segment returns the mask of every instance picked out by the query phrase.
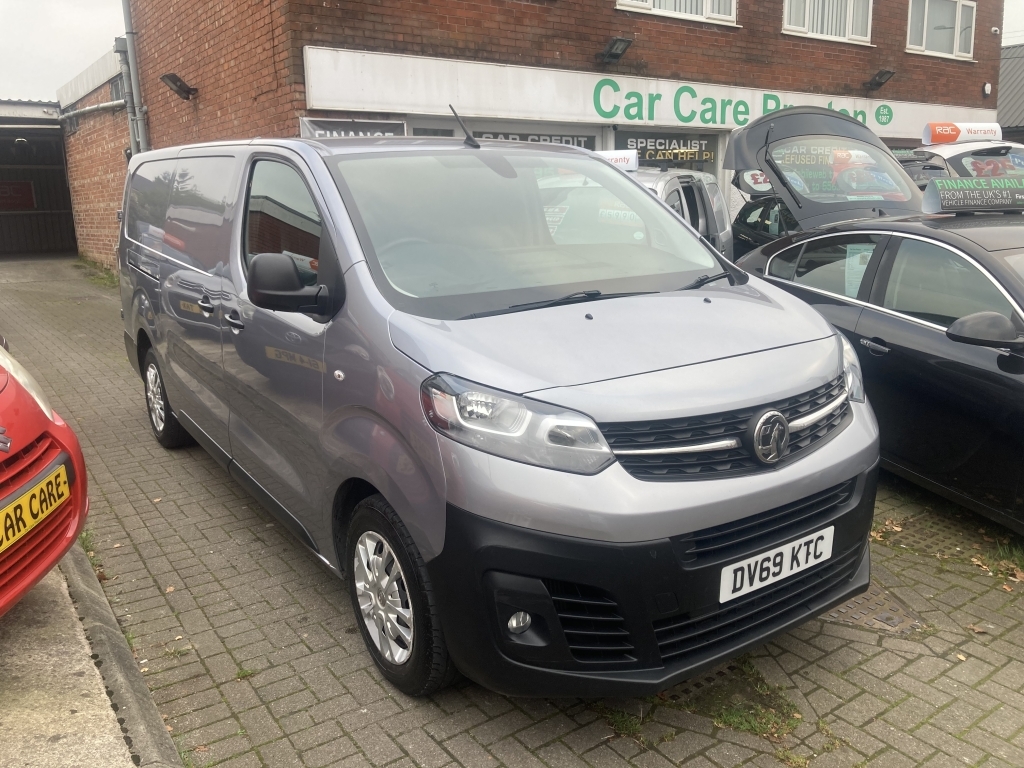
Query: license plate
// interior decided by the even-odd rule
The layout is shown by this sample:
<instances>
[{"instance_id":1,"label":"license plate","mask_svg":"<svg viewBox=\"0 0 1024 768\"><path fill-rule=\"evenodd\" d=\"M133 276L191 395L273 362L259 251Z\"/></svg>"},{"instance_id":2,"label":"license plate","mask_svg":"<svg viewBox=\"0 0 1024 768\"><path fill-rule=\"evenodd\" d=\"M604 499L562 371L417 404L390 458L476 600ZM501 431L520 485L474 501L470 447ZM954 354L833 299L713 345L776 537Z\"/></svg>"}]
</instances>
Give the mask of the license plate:
<instances>
[{"instance_id":1,"label":"license plate","mask_svg":"<svg viewBox=\"0 0 1024 768\"><path fill-rule=\"evenodd\" d=\"M724 603L782 580L825 561L831 558L834 534L834 525L773 549L721 569L720 602Z\"/></svg>"},{"instance_id":2,"label":"license plate","mask_svg":"<svg viewBox=\"0 0 1024 768\"><path fill-rule=\"evenodd\" d=\"M70 492L66 467L62 464L0 511L0 552L4 551L26 535L70 498Z\"/></svg>"}]
</instances>

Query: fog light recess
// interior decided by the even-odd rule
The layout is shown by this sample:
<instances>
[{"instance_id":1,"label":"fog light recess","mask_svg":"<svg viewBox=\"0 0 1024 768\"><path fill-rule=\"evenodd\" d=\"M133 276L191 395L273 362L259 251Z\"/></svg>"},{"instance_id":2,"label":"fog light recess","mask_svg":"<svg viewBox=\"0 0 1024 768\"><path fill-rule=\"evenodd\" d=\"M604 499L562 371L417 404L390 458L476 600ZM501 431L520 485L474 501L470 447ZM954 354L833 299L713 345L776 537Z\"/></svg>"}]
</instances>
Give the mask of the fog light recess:
<instances>
[{"instance_id":1,"label":"fog light recess","mask_svg":"<svg viewBox=\"0 0 1024 768\"><path fill-rule=\"evenodd\" d=\"M524 633L529 629L532 623L532 618L530 614L526 612L520 611L512 615L508 622L507 626L510 632L517 635Z\"/></svg>"}]
</instances>

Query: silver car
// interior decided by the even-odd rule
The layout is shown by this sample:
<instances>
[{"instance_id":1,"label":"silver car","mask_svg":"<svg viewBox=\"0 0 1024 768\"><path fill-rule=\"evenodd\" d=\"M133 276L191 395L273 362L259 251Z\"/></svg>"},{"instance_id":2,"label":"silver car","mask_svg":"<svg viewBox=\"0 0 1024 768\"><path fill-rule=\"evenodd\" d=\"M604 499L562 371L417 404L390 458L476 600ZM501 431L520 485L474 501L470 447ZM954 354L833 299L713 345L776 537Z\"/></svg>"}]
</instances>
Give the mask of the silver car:
<instances>
[{"instance_id":1,"label":"silver car","mask_svg":"<svg viewBox=\"0 0 1024 768\"><path fill-rule=\"evenodd\" d=\"M707 172L682 170L663 170L645 167L629 173L661 198L728 260L733 261L733 235L727 203L715 176Z\"/></svg>"},{"instance_id":2,"label":"silver car","mask_svg":"<svg viewBox=\"0 0 1024 768\"><path fill-rule=\"evenodd\" d=\"M594 696L652 694L742 652L866 589L869 577L868 537L876 485L879 431L864 394L858 358L847 341L806 303L732 265L641 184L587 151L564 146L432 139L260 140L166 149L135 155L130 162L119 250L126 350L143 381L152 433L167 449L197 440L325 566L346 579L360 633L381 673L404 693L425 696L463 674L492 689L517 695Z\"/></svg>"}]
</instances>

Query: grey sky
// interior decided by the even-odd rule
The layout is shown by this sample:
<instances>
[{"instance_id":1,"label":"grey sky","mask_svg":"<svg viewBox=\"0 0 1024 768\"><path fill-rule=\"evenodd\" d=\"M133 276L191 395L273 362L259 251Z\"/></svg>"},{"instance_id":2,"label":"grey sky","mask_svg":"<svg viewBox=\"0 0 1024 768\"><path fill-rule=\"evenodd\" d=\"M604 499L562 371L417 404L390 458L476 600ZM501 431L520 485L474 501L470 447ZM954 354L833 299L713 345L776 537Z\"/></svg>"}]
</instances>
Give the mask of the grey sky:
<instances>
[{"instance_id":1,"label":"grey sky","mask_svg":"<svg viewBox=\"0 0 1024 768\"><path fill-rule=\"evenodd\" d=\"M124 30L120 0L0 0L0 98L17 98L41 100L55 100L56 89L71 79L112 47L114 37L122 35ZM1005 0L1005 16L1003 30L1003 44L1024 43L1024 0ZM894 0L876 0L876 2L890 2Z\"/></svg>"},{"instance_id":2,"label":"grey sky","mask_svg":"<svg viewBox=\"0 0 1024 768\"><path fill-rule=\"evenodd\" d=\"M124 34L121 0L0 0L0 98L44 100L56 100L56 90L112 48L114 38Z\"/></svg>"}]
</instances>

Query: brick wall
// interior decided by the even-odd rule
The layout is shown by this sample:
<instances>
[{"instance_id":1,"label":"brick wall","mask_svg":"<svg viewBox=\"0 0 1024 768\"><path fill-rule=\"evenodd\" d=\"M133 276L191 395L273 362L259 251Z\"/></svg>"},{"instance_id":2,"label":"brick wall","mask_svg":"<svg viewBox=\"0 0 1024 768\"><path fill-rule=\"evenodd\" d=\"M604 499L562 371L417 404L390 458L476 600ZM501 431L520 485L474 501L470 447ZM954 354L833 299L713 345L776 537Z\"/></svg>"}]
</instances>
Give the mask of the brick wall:
<instances>
[{"instance_id":1,"label":"brick wall","mask_svg":"<svg viewBox=\"0 0 1024 768\"><path fill-rule=\"evenodd\" d=\"M99 112L80 117L78 131L70 134L65 126L65 144L70 190L79 254L88 259L110 266L116 263L116 250L119 226L116 217L117 210L121 208L127 166L124 151L130 144L126 112L122 109L115 112ZM74 104L64 106L65 110L82 108L110 101L109 85L104 84Z\"/></svg>"},{"instance_id":2,"label":"brick wall","mask_svg":"<svg viewBox=\"0 0 1024 768\"><path fill-rule=\"evenodd\" d=\"M982 82L998 83L1000 38L988 30L1002 24L1003 0L978 0L974 63L905 53L909 0L873 0L872 47L782 35L783 0L738 0L738 28L615 10L614 0L373 0L364 3L353 0L217 0L132 0L141 65L143 97L150 111L150 125L154 146L238 137L298 135L298 117L304 113L302 46L310 44L582 70L598 70L595 55L613 34L636 39L622 61L601 71L766 89L862 95L861 84L882 67L898 72L879 94L888 99L995 108L995 98L982 98ZM164 72L175 72L201 91L195 101L183 102L157 80Z\"/></svg>"},{"instance_id":3,"label":"brick wall","mask_svg":"<svg viewBox=\"0 0 1024 768\"><path fill-rule=\"evenodd\" d=\"M299 114L304 104L297 101L292 77L287 69L287 34L284 10L289 4L280 0L131 0L143 100L148 109L151 144L156 148L219 139L297 135ZM163 74L172 72L200 91L195 99L186 102L174 94L158 79Z\"/></svg>"}]
</instances>

